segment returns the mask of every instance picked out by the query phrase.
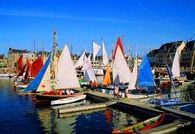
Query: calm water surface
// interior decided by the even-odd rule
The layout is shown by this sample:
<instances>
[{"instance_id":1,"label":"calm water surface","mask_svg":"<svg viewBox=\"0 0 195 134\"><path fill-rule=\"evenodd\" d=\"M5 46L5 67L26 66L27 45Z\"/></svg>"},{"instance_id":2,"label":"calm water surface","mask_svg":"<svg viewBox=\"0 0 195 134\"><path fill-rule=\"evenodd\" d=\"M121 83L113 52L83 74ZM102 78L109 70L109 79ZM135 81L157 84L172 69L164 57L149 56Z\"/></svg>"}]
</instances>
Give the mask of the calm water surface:
<instances>
[{"instance_id":1,"label":"calm water surface","mask_svg":"<svg viewBox=\"0 0 195 134\"><path fill-rule=\"evenodd\" d=\"M47 133L61 133L66 134L73 133L80 134L84 133L103 134L111 133L113 128L118 128L132 124L136 123L141 120L139 118L117 110L112 109L108 109L91 113L65 118L57 118L56 110L50 107L41 107L36 105L36 100L28 96L24 96L18 95L14 92L12 87L13 81L6 79L2 79L0 82L0 133L9 133L20 134L24 133L28 134Z\"/></svg>"}]
</instances>

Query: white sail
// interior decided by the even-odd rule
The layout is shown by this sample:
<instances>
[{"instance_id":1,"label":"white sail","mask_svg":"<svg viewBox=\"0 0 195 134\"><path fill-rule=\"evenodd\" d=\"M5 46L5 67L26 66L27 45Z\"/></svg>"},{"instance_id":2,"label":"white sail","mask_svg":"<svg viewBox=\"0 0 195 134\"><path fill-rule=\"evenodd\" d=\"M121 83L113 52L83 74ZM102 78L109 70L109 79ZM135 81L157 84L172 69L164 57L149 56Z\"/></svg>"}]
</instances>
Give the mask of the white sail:
<instances>
[{"instance_id":1,"label":"white sail","mask_svg":"<svg viewBox=\"0 0 195 134\"><path fill-rule=\"evenodd\" d=\"M87 58L90 62L91 60L91 52Z\"/></svg>"},{"instance_id":2,"label":"white sail","mask_svg":"<svg viewBox=\"0 0 195 134\"><path fill-rule=\"evenodd\" d=\"M84 50L84 51L80 57L75 65L75 68L79 67L83 67L84 62L87 57L86 56L86 50Z\"/></svg>"},{"instance_id":3,"label":"white sail","mask_svg":"<svg viewBox=\"0 0 195 134\"><path fill-rule=\"evenodd\" d=\"M86 60L82 69L83 71L84 69L84 80L87 81L94 81L92 82L96 81L97 83L97 81L94 70L93 70L91 62L88 60Z\"/></svg>"},{"instance_id":4,"label":"white sail","mask_svg":"<svg viewBox=\"0 0 195 134\"><path fill-rule=\"evenodd\" d=\"M119 84L119 82L127 83L129 82L129 78L131 74L131 72L129 68L122 52L120 48L118 47L116 51L115 57L113 65L113 81L115 85Z\"/></svg>"},{"instance_id":5,"label":"white sail","mask_svg":"<svg viewBox=\"0 0 195 134\"><path fill-rule=\"evenodd\" d=\"M95 61L95 57L96 57L98 53L101 48L101 46L99 46L94 40L93 42L93 61Z\"/></svg>"},{"instance_id":6,"label":"white sail","mask_svg":"<svg viewBox=\"0 0 195 134\"><path fill-rule=\"evenodd\" d=\"M134 64L133 72L131 73L130 77L129 86L128 84L128 89L133 90L131 89L136 89L135 85L136 86L138 71L138 66L137 59L135 59Z\"/></svg>"},{"instance_id":7,"label":"white sail","mask_svg":"<svg viewBox=\"0 0 195 134\"><path fill-rule=\"evenodd\" d=\"M183 41L182 43L176 50L175 56L174 57L171 72L172 70L173 78L177 78L180 77L180 62L181 52L184 48L185 47L185 43Z\"/></svg>"},{"instance_id":8,"label":"white sail","mask_svg":"<svg viewBox=\"0 0 195 134\"><path fill-rule=\"evenodd\" d=\"M173 62L172 67L172 71L171 69L173 76L173 78L180 77L180 66L179 55L178 51L176 51Z\"/></svg>"},{"instance_id":9,"label":"white sail","mask_svg":"<svg viewBox=\"0 0 195 134\"><path fill-rule=\"evenodd\" d=\"M102 52L103 64L106 65L109 63L108 58L105 47L104 42L103 40L102 43Z\"/></svg>"},{"instance_id":10,"label":"white sail","mask_svg":"<svg viewBox=\"0 0 195 134\"><path fill-rule=\"evenodd\" d=\"M67 45L65 45L65 46L58 61L57 67L56 80L56 84L55 89L61 89L74 88L78 88L80 87L77 77L75 67L70 55L70 53Z\"/></svg>"},{"instance_id":11,"label":"white sail","mask_svg":"<svg viewBox=\"0 0 195 134\"><path fill-rule=\"evenodd\" d=\"M182 43L177 49L177 50L179 54L179 56L181 56L181 52L184 48L185 47L185 43L183 41Z\"/></svg>"}]
</instances>

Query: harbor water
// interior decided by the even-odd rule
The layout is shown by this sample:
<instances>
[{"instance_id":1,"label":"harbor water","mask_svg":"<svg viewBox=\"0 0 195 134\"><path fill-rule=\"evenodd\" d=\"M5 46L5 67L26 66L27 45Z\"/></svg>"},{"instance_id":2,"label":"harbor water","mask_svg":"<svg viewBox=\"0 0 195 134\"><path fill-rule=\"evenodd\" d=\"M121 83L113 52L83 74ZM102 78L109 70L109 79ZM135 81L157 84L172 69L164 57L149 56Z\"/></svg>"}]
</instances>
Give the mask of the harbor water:
<instances>
[{"instance_id":1,"label":"harbor water","mask_svg":"<svg viewBox=\"0 0 195 134\"><path fill-rule=\"evenodd\" d=\"M58 118L57 113L55 109L49 106L48 107L37 105L36 99L29 96L25 96L19 95L13 91L12 83L13 84L12 80L6 79L2 79L4 80L0 80L0 133L15 133L19 134L24 133L32 134L45 133L67 133L65 134L74 133L78 134L85 133L94 133L92 134L99 133L104 134L111 133L114 128L119 128L127 126L138 122L144 119L139 118L112 108L102 110L91 113L74 116L66 118ZM85 102L88 103L90 102Z\"/></svg>"},{"instance_id":2,"label":"harbor water","mask_svg":"<svg viewBox=\"0 0 195 134\"><path fill-rule=\"evenodd\" d=\"M123 128L130 125L135 124L138 122L151 118L151 116L143 115L136 112L125 110L118 109L113 107L111 108L107 108L89 113L63 118L59 118L56 109L59 107L53 107L46 105L41 105L37 103L36 99L29 96L18 95L13 89L12 84L13 86L13 81L8 79L1 79L0 82L0 133L16 133L18 134L23 133L34 134L49 133L84 134L92 134L90 133L97 134L106 134L111 133L113 129L117 128ZM88 100L81 102L77 105L86 105L94 103Z\"/></svg>"}]
</instances>

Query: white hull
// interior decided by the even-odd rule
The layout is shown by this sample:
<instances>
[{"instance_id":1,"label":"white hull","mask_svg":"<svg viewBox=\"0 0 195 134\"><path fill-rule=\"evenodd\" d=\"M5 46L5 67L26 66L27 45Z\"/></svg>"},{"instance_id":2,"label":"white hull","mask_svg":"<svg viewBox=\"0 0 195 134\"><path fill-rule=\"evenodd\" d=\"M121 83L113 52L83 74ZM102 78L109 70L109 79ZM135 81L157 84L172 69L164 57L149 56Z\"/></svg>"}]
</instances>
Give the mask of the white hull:
<instances>
[{"instance_id":1,"label":"white hull","mask_svg":"<svg viewBox=\"0 0 195 134\"><path fill-rule=\"evenodd\" d=\"M104 69L99 68L98 69L94 69L95 75L98 76L103 76L104 75L103 70Z\"/></svg>"},{"instance_id":2,"label":"white hull","mask_svg":"<svg viewBox=\"0 0 195 134\"><path fill-rule=\"evenodd\" d=\"M86 98L86 95L77 95L79 96L70 97L57 100L51 101L51 105L59 105L71 103L82 100Z\"/></svg>"},{"instance_id":3,"label":"white hull","mask_svg":"<svg viewBox=\"0 0 195 134\"><path fill-rule=\"evenodd\" d=\"M16 87L17 90L21 90L26 88L28 85L29 84L18 84Z\"/></svg>"},{"instance_id":4,"label":"white hull","mask_svg":"<svg viewBox=\"0 0 195 134\"><path fill-rule=\"evenodd\" d=\"M86 100L82 100L78 102L69 103L71 104L57 105L53 105L52 108L55 109L66 108L80 106L85 104L89 104L88 103Z\"/></svg>"},{"instance_id":5,"label":"white hull","mask_svg":"<svg viewBox=\"0 0 195 134\"><path fill-rule=\"evenodd\" d=\"M5 78L3 77L8 78L15 76L15 74L0 74L0 78Z\"/></svg>"},{"instance_id":6,"label":"white hull","mask_svg":"<svg viewBox=\"0 0 195 134\"><path fill-rule=\"evenodd\" d=\"M154 96L152 93L152 95L138 94L127 94L127 98L136 99L141 99L150 97Z\"/></svg>"}]
</instances>

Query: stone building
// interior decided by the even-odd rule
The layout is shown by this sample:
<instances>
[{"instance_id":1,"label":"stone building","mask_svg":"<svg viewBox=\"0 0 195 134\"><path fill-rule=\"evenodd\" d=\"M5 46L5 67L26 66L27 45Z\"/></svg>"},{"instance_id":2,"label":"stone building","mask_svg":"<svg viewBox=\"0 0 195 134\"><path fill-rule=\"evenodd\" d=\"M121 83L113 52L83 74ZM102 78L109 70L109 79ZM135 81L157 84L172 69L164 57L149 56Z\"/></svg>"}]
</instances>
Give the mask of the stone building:
<instances>
[{"instance_id":1,"label":"stone building","mask_svg":"<svg viewBox=\"0 0 195 134\"><path fill-rule=\"evenodd\" d=\"M166 63L171 67L172 66L173 58L174 58L177 47L183 42L181 41L175 41L177 42L173 42L162 44L162 46L158 49L153 50L147 54L151 63L151 66L160 67L164 67ZM194 62L195 58L193 58L194 53L195 49L195 40L191 40L193 41L188 41L185 46L181 53L180 63L181 67L185 68L189 68L193 62Z\"/></svg>"},{"instance_id":2,"label":"stone building","mask_svg":"<svg viewBox=\"0 0 195 134\"><path fill-rule=\"evenodd\" d=\"M5 55L0 55L0 68L4 68L7 67L7 57L6 59Z\"/></svg>"},{"instance_id":3,"label":"stone building","mask_svg":"<svg viewBox=\"0 0 195 134\"><path fill-rule=\"evenodd\" d=\"M25 49L26 50L21 50L17 49L9 48L7 60L8 64L8 67L12 67L11 68L16 66L17 61L21 54L22 56L23 54L23 61L25 64L25 62L27 58L31 61L33 61L36 57L36 55L32 52L28 51Z\"/></svg>"}]
</instances>

